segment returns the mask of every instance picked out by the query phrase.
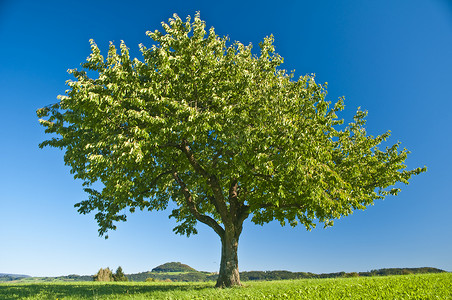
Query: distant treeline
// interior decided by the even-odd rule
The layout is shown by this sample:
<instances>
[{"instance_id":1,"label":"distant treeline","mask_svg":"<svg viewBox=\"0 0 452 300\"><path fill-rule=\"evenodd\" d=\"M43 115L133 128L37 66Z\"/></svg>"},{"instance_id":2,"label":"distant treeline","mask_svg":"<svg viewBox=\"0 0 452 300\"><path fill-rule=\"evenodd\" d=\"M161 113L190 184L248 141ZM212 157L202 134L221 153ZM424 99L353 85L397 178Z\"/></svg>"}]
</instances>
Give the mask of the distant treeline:
<instances>
[{"instance_id":1,"label":"distant treeline","mask_svg":"<svg viewBox=\"0 0 452 300\"><path fill-rule=\"evenodd\" d=\"M440 269L428 267L423 267L421 268L393 268L383 269L373 270L369 272L361 272L360 271L359 276L376 276L397 275L420 274L429 273L443 273L447 271L445 271Z\"/></svg>"},{"instance_id":2,"label":"distant treeline","mask_svg":"<svg viewBox=\"0 0 452 300\"><path fill-rule=\"evenodd\" d=\"M157 281L162 281L169 280L177 282L192 282L215 281L219 274L213 273L196 271L194 272L185 272L181 273L173 272L166 273L156 272L142 272L142 273L126 275L130 281L146 281L146 279L151 278L155 279Z\"/></svg>"},{"instance_id":3,"label":"distant treeline","mask_svg":"<svg viewBox=\"0 0 452 300\"><path fill-rule=\"evenodd\" d=\"M55 277L33 277L22 275L18 276L10 275L4 275L0 274L0 282L11 281L43 281L47 282L58 281L93 281L93 276L87 275L79 276L81 275L71 275Z\"/></svg>"},{"instance_id":4,"label":"distant treeline","mask_svg":"<svg viewBox=\"0 0 452 300\"><path fill-rule=\"evenodd\" d=\"M353 277L364 276L362 277L377 276L400 275L432 273L442 273L446 271L440 269L427 267L421 268L389 268L374 270L366 272L353 272L349 273L343 272L319 274L302 272L278 271L255 271L241 272L240 275L242 281L263 280L278 280L297 279L320 278L330 278ZM156 281L192 282L216 281L218 274L214 273L196 271L190 272L152 272L151 271L126 275L129 281L146 281L147 278L152 278ZM42 281L93 281L93 276L68 275L68 276L38 278ZM32 278L16 277L8 275L0 275L0 281L27 280L32 280Z\"/></svg>"},{"instance_id":5,"label":"distant treeline","mask_svg":"<svg viewBox=\"0 0 452 300\"><path fill-rule=\"evenodd\" d=\"M94 279L94 275L92 276L88 275L84 275L80 276L80 275L73 274L71 275L56 277L47 277L45 278L51 279L53 278L57 280L70 281L93 281Z\"/></svg>"},{"instance_id":6,"label":"distant treeline","mask_svg":"<svg viewBox=\"0 0 452 300\"><path fill-rule=\"evenodd\" d=\"M3 281L7 281L20 280L24 278L31 277L27 275L12 274L0 273L0 282Z\"/></svg>"},{"instance_id":7,"label":"distant treeline","mask_svg":"<svg viewBox=\"0 0 452 300\"><path fill-rule=\"evenodd\" d=\"M412 274L435 273L441 273L446 271L440 269L427 267L421 268L390 268L374 270L366 272L354 272L348 273L344 272L330 273L319 274L311 273L300 272L280 271L257 271L241 272L240 275L241 280L245 281L250 280L276 280L297 279L320 278L329 278L352 277L357 277L362 276L366 277L373 276L405 275Z\"/></svg>"},{"instance_id":8,"label":"distant treeline","mask_svg":"<svg viewBox=\"0 0 452 300\"><path fill-rule=\"evenodd\" d=\"M316 278L330 278L347 277L370 276L406 275L410 274L429 273L441 273L446 271L434 268L425 267L423 268L391 268L374 270L367 272L353 272L349 273L343 272L320 274L301 272L279 271L256 271L240 272L240 276L242 281L257 280L280 280L293 279ZM148 278L153 278L159 281L169 280L173 281L186 282L215 281L217 278L218 274L214 273L203 272L195 271L196 272L173 273L143 272L142 273L126 275L130 281L144 281Z\"/></svg>"}]
</instances>

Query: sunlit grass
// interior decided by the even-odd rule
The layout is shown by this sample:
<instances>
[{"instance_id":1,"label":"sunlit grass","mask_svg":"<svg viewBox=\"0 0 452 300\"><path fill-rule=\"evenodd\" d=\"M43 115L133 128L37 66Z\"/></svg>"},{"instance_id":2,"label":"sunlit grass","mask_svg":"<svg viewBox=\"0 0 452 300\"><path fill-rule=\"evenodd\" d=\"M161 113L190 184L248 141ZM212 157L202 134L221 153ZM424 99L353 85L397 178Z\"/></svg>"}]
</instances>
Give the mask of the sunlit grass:
<instances>
[{"instance_id":1,"label":"sunlit grass","mask_svg":"<svg viewBox=\"0 0 452 300\"><path fill-rule=\"evenodd\" d=\"M244 286L240 288L224 289L214 289L214 282L191 283L141 282L111 283L89 282L51 283L0 283L0 299L216 299L353 299L452 299L452 273L443 273L441 274L432 274L397 276L324 279L310 279L275 281L244 282Z\"/></svg>"}]
</instances>

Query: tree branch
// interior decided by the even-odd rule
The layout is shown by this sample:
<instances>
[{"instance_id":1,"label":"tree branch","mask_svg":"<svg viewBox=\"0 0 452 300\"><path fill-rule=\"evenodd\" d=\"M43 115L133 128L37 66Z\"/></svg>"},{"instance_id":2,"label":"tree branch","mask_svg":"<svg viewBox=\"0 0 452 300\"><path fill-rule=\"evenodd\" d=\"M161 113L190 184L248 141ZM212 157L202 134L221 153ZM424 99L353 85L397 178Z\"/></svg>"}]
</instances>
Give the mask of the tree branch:
<instances>
[{"instance_id":1,"label":"tree branch","mask_svg":"<svg viewBox=\"0 0 452 300\"><path fill-rule=\"evenodd\" d=\"M190 163L193 167L197 173L198 173L204 177L209 180L210 176L211 177L209 173L201 166L195 158L188 144L187 140L184 139L180 148L182 151L186 156Z\"/></svg>"},{"instance_id":2,"label":"tree branch","mask_svg":"<svg viewBox=\"0 0 452 300\"><path fill-rule=\"evenodd\" d=\"M216 176L208 173L199 163L195 158L189 146L187 141L184 139L180 148L187 158L189 162L197 173L204 177L207 181L208 185L211 187L214 197L215 206L222 219L223 223L227 225L231 221L229 217L228 211L222 190L221 186Z\"/></svg>"},{"instance_id":3,"label":"tree branch","mask_svg":"<svg viewBox=\"0 0 452 300\"><path fill-rule=\"evenodd\" d=\"M238 197L238 182L237 178L233 178L231 181L229 190L229 194L230 212L235 218L237 218L239 206Z\"/></svg>"},{"instance_id":4,"label":"tree branch","mask_svg":"<svg viewBox=\"0 0 452 300\"><path fill-rule=\"evenodd\" d=\"M273 177L273 175L259 174L261 173L253 173L255 174L251 174L256 177L261 178L268 180L272 179Z\"/></svg>"},{"instance_id":5,"label":"tree branch","mask_svg":"<svg viewBox=\"0 0 452 300\"><path fill-rule=\"evenodd\" d=\"M220 152L218 152L213 156L212 161L212 168L216 168L218 162L218 158L222 155Z\"/></svg>"},{"instance_id":6,"label":"tree branch","mask_svg":"<svg viewBox=\"0 0 452 300\"><path fill-rule=\"evenodd\" d=\"M244 220L247 218L248 218L250 211L249 212L250 207L247 205L242 205L240 209L238 214L237 219L239 223L239 224L243 224Z\"/></svg>"},{"instance_id":7,"label":"tree branch","mask_svg":"<svg viewBox=\"0 0 452 300\"><path fill-rule=\"evenodd\" d=\"M156 146L160 149L169 148L173 147L177 149L182 150L180 145L176 143L175 143L170 142L166 143L162 145L160 145Z\"/></svg>"},{"instance_id":8,"label":"tree branch","mask_svg":"<svg viewBox=\"0 0 452 300\"><path fill-rule=\"evenodd\" d=\"M185 184L179 176L177 172L173 171L172 173L173 177L179 185L184 196L188 206L191 212L197 220L207 225L213 229L220 237L221 238L223 238L224 234L224 229L212 218L206 215L201 214L198 210L188 189Z\"/></svg>"},{"instance_id":9,"label":"tree branch","mask_svg":"<svg viewBox=\"0 0 452 300\"><path fill-rule=\"evenodd\" d=\"M149 185L152 187L157 184L157 181L161 178L166 175L172 174L173 172L174 171L171 170L163 172L154 178Z\"/></svg>"}]
</instances>

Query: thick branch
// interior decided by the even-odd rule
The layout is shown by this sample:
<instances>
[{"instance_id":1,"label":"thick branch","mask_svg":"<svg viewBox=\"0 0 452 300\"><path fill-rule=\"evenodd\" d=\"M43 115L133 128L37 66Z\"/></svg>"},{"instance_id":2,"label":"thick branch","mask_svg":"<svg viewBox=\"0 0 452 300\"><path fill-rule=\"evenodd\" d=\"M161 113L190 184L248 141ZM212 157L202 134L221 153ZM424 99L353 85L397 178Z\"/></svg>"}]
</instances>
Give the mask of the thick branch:
<instances>
[{"instance_id":1,"label":"thick branch","mask_svg":"<svg viewBox=\"0 0 452 300\"><path fill-rule=\"evenodd\" d=\"M209 180L211 176L210 175L198 162L195 158L186 140L183 140L182 144L180 148L184 154L185 154L189 162L195 170L198 173L202 176Z\"/></svg>"},{"instance_id":2,"label":"thick branch","mask_svg":"<svg viewBox=\"0 0 452 300\"><path fill-rule=\"evenodd\" d=\"M149 186L154 187L154 185L156 185L159 179L160 180L163 176L171 174L174 172L171 170L163 172L154 178L149 185Z\"/></svg>"},{"instance_id":3,"label":"thick branch","mask_svg":"<svg viewBox=\"0 0 452 300\"><path fill-rule=\"evenodd\" d=\"M212 161L212 167L215 168L216 168L218 162L218 158L222 155L220 154L222 153L218 152L213 156Z\"/></svg>"},{"instance_id":4,"label":"thick branch","mask_svg":"<svg viewBox=\"0 0 452 300\"><path fill-rule=\"evenodd\" d=\"M249 211L250 207L244 204L244 202L239 200L239 186L237 178L233 178L231 181L229 191L230 214L233 218L235 234L238 238L241 233L244 220L249 216Z\"/></svg>"},{"instance_id":5,"label":"thick branch","mask_svg":"<svg viewBox=\"0 0 452 300\"><path fill-rule=\"evenodd\" d=\"M234 217L237 218L238 211L239 207L238 196L238 180L235 178L231 180L229 191L229 197L230 209L230 213L233 214Z\"/></svg>"},{"instance_id":6,"label":"thick branch","mask_svg":"<svg viewBox=\"0 0 452 300\"><path fill-rule=\"evenodd\" d=\"M247 205L242 205L238 213L237 217L238 225L239 223L241 227L243 223L246 218L248 218L250 211L249 212L250 207Z\"/></svg>"},{"instance_id":7,"label":"thick branch","mask_svg":"<svg viewBox=\"0 0 452 300\"><path fill-rule=\"evenodd\" d=\"M195 158L186 140L183 140L181 147L182 152L185 154L189 162L197 173L204 177L207 181L208 184L211 188L214 196L215 206L222 219L224 224L228 224L230 221L228 215L228 211L222 190L221 186L216 176L208 173L199 163Z\"/></svg>"},{"instance_id":8,"label":"thick branch","mask_svg":"<svg viewBox=\"0 0 452 300\"><path fill-rule=\"evenodd\" d=\"M156 146L161 149L168 148L174 148L181 149L180 145L177 144L172 142L170 142L160 145Z\"/></svg>"},{"instance_id":9,"label":"thick branch","mask_svg":"<svg viewBox=\"0 0 452 300\"><path fill-rule=\"evenodd\" d=\"M273 175L269 175L257 173L252 174L253 176L261 178L268 180L272 179L273 177Z\"/></svg>"},{"instance_id":10,"label":"thick branch","mask_svg":"<svg viewBox=\"0 0 452 300\"><path fill-rule=\"evenodd\" d=\"M199 213L188 189L185 184L176 172L173 172L173 177L180 186L183 194L185 198L187 204L191 212L197 220L207 225L213 229L220 237L221 238L223 238L224 234L224 229L212 218L208 216Z\"/></svg>"},{"instance_id":11,"label":"thick branch","mask_svg":"<svg viewBox=\"0 0 452 300\"><path fill-rule=\"evenodd\" d=\"M154 178L149 184L144 191L140 191L137 198L135 199L139 199L140 196L144 198L145 197L149 197L148 193L151 193L153 188L162 177L172 174L173 172L174 171L170 170L161 173ZM134 180L135 186L140 186L140 181L138 181L138 184L136 181L141 179L139 176L138 179Z\"/></svg>"}]
</instances>

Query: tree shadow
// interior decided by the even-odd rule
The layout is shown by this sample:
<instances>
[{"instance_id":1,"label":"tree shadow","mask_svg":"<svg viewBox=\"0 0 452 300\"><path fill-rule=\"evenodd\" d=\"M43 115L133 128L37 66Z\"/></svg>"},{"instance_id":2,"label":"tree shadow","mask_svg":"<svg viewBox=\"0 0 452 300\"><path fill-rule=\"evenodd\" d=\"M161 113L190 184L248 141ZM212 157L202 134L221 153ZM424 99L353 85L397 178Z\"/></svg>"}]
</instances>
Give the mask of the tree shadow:
<instances>
[{"instance_id":1,"label":"tree shadow","mask_svg":"<svg viewBox=\"0 0 452 300\"><path fill-rule=\"evenodd\" d=\"M19 299L36 296L42 296L42 299L58 299L70 296L80 299L89 299L106 297L125 296L137 296L142 295L151 296L155 293L168 292L173 292L196 291L213 288L215 285L207 285L203 283L177 284L178 283L164 284L155 283L147 284L117 284L115 283L111 284L107 283L103 284L85 284L73 283L55 284L40 283L36 284L0 285L0 299L10 300Z\"/></svg>"}]
</instances>

